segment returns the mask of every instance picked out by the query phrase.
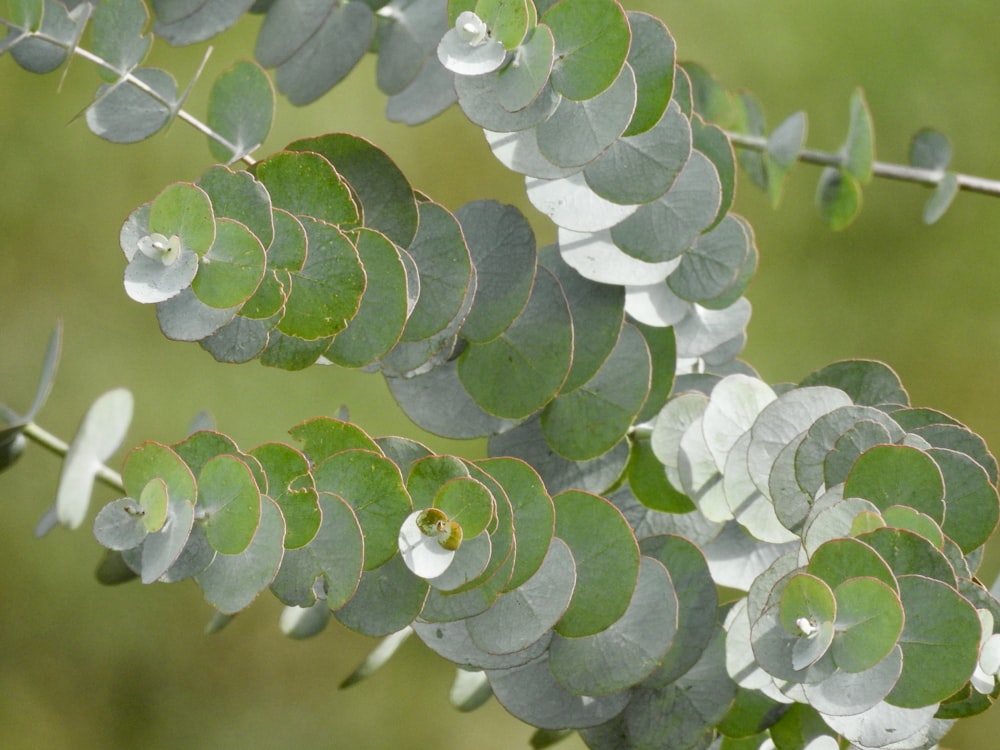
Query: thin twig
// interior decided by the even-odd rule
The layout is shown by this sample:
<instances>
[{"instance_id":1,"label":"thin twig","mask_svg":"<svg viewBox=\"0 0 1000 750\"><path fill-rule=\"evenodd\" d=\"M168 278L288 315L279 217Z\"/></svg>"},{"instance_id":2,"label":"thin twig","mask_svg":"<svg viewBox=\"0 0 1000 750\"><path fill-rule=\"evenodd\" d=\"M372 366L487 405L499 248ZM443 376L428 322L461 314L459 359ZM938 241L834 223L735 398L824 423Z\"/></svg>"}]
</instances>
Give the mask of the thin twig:
<instances>
[{"instance_id":1,"label":"thin twig","mask_svg":"<svg viewBox=\"0 0 1000 750\"><path fill-rule=\"evenodd\" d=\"M873 165L874 176L920 184L935 188L949 172L945 170L933 170L892 163L875 161ZM961 173L953 173L961 190L994 196L1000 196L1000 181ZM843 163L843 158L840 154L807 149L803 149L798 155L798 161L824 166L840 167ZM758 152L766 151L768 141L765 137L727 131L727 135L734 146Z\"/></svg>"},{"instance_id":2,"label":"thin twig","mask_svg":"<svg viewBox=\"0 0 1000 750\"><path fill-rule=\"evenodd\" d=\"M70 447L67 443L35 423L29 421L24 428L23 434L59 457L65 457ZM126 492L121 474L101 463L96 472L96 478L112 488L124 493Z\"/></svg>"},{"instance_id":3,"label":"thin twig","mask_svg":"<svg viewBox=\"0 0 1000 750\"><path fill-rule=\"evenodd\" d=\"M121 80L126 82L142 91L155 100L175 112L176 116L209 138L216 141L235 154L241 151L223 136L182 108L174 109L176 104L165 98L143 81L135 76L130 71L124 72L99 56L81 47L74 45L69 51L119 76ZM34 31L25 35L48 41L54 45L66 47L61 41L40 31ZM245 154L238 159L248 166L252 166L257 162L249 154ZM7 21L0 19L0 24L23 32L25 30L13 25Z\"/></svg>"}]
</instances>

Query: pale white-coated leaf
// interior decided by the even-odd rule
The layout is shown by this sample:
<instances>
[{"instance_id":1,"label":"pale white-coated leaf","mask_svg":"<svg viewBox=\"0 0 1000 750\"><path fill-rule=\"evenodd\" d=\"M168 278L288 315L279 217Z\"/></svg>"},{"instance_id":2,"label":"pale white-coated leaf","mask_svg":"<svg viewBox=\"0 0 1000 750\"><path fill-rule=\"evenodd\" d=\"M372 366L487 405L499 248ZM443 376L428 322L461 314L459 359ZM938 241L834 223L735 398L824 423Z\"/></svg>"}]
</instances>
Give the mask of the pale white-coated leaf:
<instances>
[{"instance_id":1,"label":"pale white-coated leaf","mask_svg":"<svg viewBox=\"0 0 1000 750\"><path fill-rule=\"evenodd\" d=\"M89 507L94 478L103 464L119 447L131 422L134 401L130 391L120 388L104 393L90 407L65 457L56 498L56 511L59 522L73 529L78 528L83 521Z\"/></svg>"},{"instance_id":2,"label":"pale white-coated leaf","mask_svg":"<svg viewBox=\"0 0 1000 750\"><path fill-rule=\"evenodd\" d=\"M300 639L311 637L323 631L330 617L330 613L326 601L320 599L310 607L285 606L279 618L279 626L283 634L291 638Z\"/></svg>"},{"instance_id":3,"label":"pale white-coated leaf","mask_svg":"<svg viewBox=\"0 0 1000 750\"><path fill-rule=\"evenodd\" d=\"M662 327L672 326L684 318L692 308L692 303L678 297L665 282L661 281L653 284L637 286L625 286L625 310L633 319L651 326Z\"/></svg>"},{"instance_id":4,"label":"pale white-coated leaf","mask_svg":"<svg viewBox=\"0 0 1000 750\"><path fill-rule=\"evenodd\" d=\"M716 384L712 391L710 402L704 414L703 427L706 442L719 470L725 467L729 452L740 437L751 428L760 412L770 403L776 399L773 389L761 380L740 374L734 374L724 378Z\"/></svg>"},{"instance_id":5,"label":"pale white-coated leaf","mask_svg":"<svg viewBox=\"0 0 1000 750\"><path fill-rule=\"evenodd\" d=\"M680 265L680 257L658 263L647 263L624 253L612 242L610 231L581 232L559 228L559 243L561 258L584 277L600 283L630 286L650 285L663 280Z\"/></svg>"},{"instance_id":6,"label":"pale white-coated leaf","mask_svg":"<svg viewBox=\"0 0 1000 750\"><path fill-rule=\"evenodd\" d=\"M751 306L747 299L742 297L730 306L721 310L711 310L694 303L688 315L675 326L678 357L696 357L704 355L744 331L750 320Z\"/></svg>"},{"instance_id":7,"label":"pale white-coated leaf","mask_svg":"<svg viewBox=\"0 0 1000 750\"><path fill-rule=\"evenodd\" d=\"M525 180L528 199L540 211L548 216L558 227L577 232L595 232L606 230L622 221L635 212L638 206L615 204L597 195L587 184L581 171L563 178L548 180L529 177Z\"/></svg>"}]
</instances>

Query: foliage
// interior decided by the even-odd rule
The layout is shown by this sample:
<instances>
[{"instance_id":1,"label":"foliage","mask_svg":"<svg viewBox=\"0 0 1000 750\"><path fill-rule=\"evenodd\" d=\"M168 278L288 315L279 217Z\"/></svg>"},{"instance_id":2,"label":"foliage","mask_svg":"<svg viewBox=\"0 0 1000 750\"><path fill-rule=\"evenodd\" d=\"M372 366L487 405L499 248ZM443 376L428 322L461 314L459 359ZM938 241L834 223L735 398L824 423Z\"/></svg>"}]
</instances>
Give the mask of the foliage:
<instances>
[{"instance_id":1,"label":"foliage","mask_svg":"<svg viewBox=\"0 0 1000 750\"><path fill-rule=\"evenodd\" d=\"M38 530L83 523L95 478L120 486L123 496L97 512L92 530L108 554L97 576L106 583L195 580L223 624L268 589L286 606L280 628L293 638L315 635L333 618L356 631L386 639L348 684L378 668L411 633L460 668L454 702L469 710L492 694L512 714L538 728L538 747L576 729L590 748L735 746L932 748L955 719L984 711L997 695L999 602L976 577L984 545L1000 521L996 462L979 436L940 412L916 407L890 368L867 360L838 361L794 385L768 386L739 358L751 309L743 294L758 262L752 228L731 210L738 164L778 204L788 170L801 159L825 164L816 194L820 214L837 230L855 218L865 183L890 168L875 161L873 120L860 90L851 98L845 144L835 156L806 152L806 117L797 112L767 134L761 107L750 95L727 93L700 65L676 62L675 43L663 21L608 0L405 2L154 2L152 33L175 45L204 41L251 12L265 14L255 52L258 62L238 61L214 82L204 123L183 109L187 94L165 70L141 67L150 47L149 12L136 0L63 5L55 0L15 0L0 48L32 73L55 71L75 53L100 66L104 80L84 118L94 133L119 144L146 139L179 117L206 134L216 164L194 182L173 183L131 213L119 232L128 296L154 308L166 338L199 343L216 360L297 370L323 363L381 373L405 414L439 436L489 439L488 459L440 455L409 439L371 436L347 418L316 417L289 429L295 444L269 442L247 450L207 424L173 445L147 441L128 451L120 477L104 466L122 441L133 407L127 391L111 391L93 405L71 446L59 446L33 422L54 379L60 335L50 343L37 398L25 417L5 409L0 466L13 464L29 437L66 453L57 499ZM416 125L456 102L506 168L524 176L528 199L558 227L558 244L542 248L517 209L484 199L451 211L415 189L386 153L364 138L340 132L301 139L259 160L253 155L270 129L275 87L296 105L312 101L337 84L369 49L378 55L377 78L390 118ZM967 178L947 171L951 148L941 134L924 129L913 140L911 177L936 185L924 219L938 219Z\"/></svg>"}]
</instances>

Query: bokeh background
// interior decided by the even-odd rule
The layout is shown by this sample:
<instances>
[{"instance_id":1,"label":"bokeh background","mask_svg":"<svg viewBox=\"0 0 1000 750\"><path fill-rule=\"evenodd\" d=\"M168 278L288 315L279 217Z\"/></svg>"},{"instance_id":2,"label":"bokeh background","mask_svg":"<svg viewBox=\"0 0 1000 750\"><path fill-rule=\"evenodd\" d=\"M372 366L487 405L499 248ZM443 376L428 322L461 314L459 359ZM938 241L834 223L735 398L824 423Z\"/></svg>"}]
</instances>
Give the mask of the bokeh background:
<instances>
[{"instance_id":1,"label":"bokeh background","mask_svg":"<svg viewBox=\"0 0 1000 750\"><path fill-rule=\"evenodd\" d=\"M218 635L203 635L211 611L194 585L100 587L92 576L101 551L86 529L34 539L33 526L53 497L60 464L40 449L33 449L0 482L0 748L214 748L522 748L533 732L492 703L469 716L452 711L446 698L453 670L413 640L380 674L347 691L336 688L375 643L334 625L317 638L296 643L279 635L277 602L266 594ZM352 418L373 435L402 434L424 440L436 450L482 455L482 443L455 444L423 434L402 417L378 377L319 367L291 375L256 365L220 366L197 346L170 342L159 334L153 309L130 302L122 290L118 228L129 212L175 180L195 180L212 162L203 138L180 122L145 143L127 147L102 142L73 117L85 108L99 81L93 67L77 59L67 71L40 77L25 72L0 57L0 401L23 411L31 401L47 338L59 318L66 328L61 370L39 422L68 440L92 399L116 385L132 389L138 404L127 447L146 439L177 441L197 411L209 408L221 428L246 447L281 438L296 422L349 405ZM929 192L917 186L877 181L865 191L864 212L846 232L830 233L811 207L818 169L799 165L777 212L744 180L735 206L754 226L762 260L748 296L755 307L745 357L770 382L795 381L824 364L847 357L879 358L897 369L916 404L942 409L1000 446L1000 298L1000 200L964 193L937 226L923 226L919 214ZM875 119L879 159L905 162L909 137L921 126L937 127L952 137L957 170L1000 178L1000 45L996 44L1000 15L991 0L941 4L934 0L760 0L651 0L626 4L663 17L677 40L680 58L701 62L729 88L753 90L765 105L772 127L799 108L809 112L809 146L835 151L846 132L848 95L863 86ZM265 154L298 137L346 129L370 138L396 159L415 186L454 210L468 200L492 198L516 204L530 217L541 245L553 239L553 229L526 204L521 180L495 163L479 131L454 110L416 129L386 123L369 58L335 91L305 109L282 103ZM235 57L251 57L259 19L247 19L221 39L188 108L203 116L209 81ZM944 743L957 750L994 746L1000 710L963 723ZM157 44L152 60L187 82L202 52ZM983 567L989 581L1000 564L994 552ZM98 488L95 504L113 499L113 492ZM575 736L561 747L583 748Z\"/></svg>"}]
</instances>

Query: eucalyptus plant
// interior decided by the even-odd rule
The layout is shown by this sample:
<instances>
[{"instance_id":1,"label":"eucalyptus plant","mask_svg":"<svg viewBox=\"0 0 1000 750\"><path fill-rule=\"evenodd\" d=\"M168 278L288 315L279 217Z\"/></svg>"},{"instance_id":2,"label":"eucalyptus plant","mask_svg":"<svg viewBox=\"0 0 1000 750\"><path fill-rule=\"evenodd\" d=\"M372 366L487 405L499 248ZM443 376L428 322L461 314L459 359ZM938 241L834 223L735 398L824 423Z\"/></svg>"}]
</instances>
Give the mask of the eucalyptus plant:
<instances>
[{"instance_id":1,"label":"eucalyptus plant","mask_svg":"<svg viewBox=\"0 0 1000 750\"><path fill-rule=\"evenodd\" d=\"M4 407L0 468L11 466L30 439L65 455L56 500L37 530L85 525L94 481L118 487L122 496L97 511L90 524L106 555L97 575L104 583L195 581L223 625L267 590L285 606L280 629L296 639L319 633L330 619L384 641L346 684L371 674L411 633L458 668L454 701L467 710L492 697L537 730L539 748L576 730L590 748L918 749L934 747L955 720L985 711L1000 692L1000 601L976 576L984 547L999 523L998 464L981 438L942 412L916 407L890 367L867 359L835 362L795 384L766 384L740 356L751 311L744 292L756 269L757 249L751 224L731 211L738 166L778 204L788 172L799 160L822 164L816 206L834 230L848 225L860 209L863 186L878 175L932 186L924 218L935 222L961 189L998 193L997 183L949 171L949 140L931 129L914 136L909 166L875 161L873 119L860 89L851 97L843 148L835 154L806 149L807 117L798 112L770 130L754 97L727 91L701 66L680 61L666 23L610 0L204 0L153 0L153 16L140 0L11 0L0 49L31 73L55 71L75 55L97 66L104 80L84 116L94 134L117 143L139 142L179 119L205 133L214 164L193 181L169 184L135 208L118 231L127 295L154 307L164 337L198 344L220 363L258 363L291 371L317 365L359 368L384 377L401 410L418 426L443 437L488 439L488 459L441 455L410 439L372 436L346 417L318 417L290 427L291 440L246 447L207 424L173 445L148 440L129 450L119 472L105 465L122 441L134 407L128 391L113 389L96 401L69 446L34 422L54 379L61 333L50 341L36 400L24 416ZM514 207L483 199L452 210L418 191L380 146L351 133L319 134L258 156L271 125L276 90L296 105L313 101L338 84L367 52L377 55L377 85L388 97L387 118L417 125L456 103L505 167L524 176L527 198L558 227L558 243L539 248L527 219ZM215 80L203 119L184 109L187 93L166 70L142 66L155 36L177 46L205 41L248 13L264 14L253 61L238 61Z\"/></svg>"}]
</instances>

